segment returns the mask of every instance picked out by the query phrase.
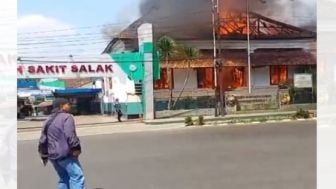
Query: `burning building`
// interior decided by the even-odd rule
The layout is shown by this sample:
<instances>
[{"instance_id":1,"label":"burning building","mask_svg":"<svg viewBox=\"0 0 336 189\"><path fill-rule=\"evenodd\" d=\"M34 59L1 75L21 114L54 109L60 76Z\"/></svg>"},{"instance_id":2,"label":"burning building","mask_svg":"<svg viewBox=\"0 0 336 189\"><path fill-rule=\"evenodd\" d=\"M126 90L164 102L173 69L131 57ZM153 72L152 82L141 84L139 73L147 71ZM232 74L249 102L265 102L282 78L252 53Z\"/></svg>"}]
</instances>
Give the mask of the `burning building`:
<instances>
[{"instance_id":1,"label":"burning building","mask_svg":"<svg viewBox=\"0 0 336 189\"><path fill-rule=\"evenodd\" d=\"M218 82L219 91L223 94L230 95L248 94L248 88L251 87L254 94L262 94L263 98L269 94L271 101L278 101L279 93L283 93L282 87L287 86L287 89L293 86L295 73L301 73L316 70L316 33L310 28L315 28L315 17L302 21L291 17L291 11L300 12L299 10L310 7L311 3L306 4L298 0L293 5L291 1L250 1L252 6L248 10L236 1L220 0L217 8L218 12L215 27L217 42L216 48L217 52L218 73L215 72L214 55L212 12L212 5L210 0L192 0L186 1L168 0L148 0L143 2L141 9L143 16L133 23L110 42L103 53L110 53L126 51L134 51L138 50L136 28L143 23L152 23L154 28L154 41L164 35L172 36L178 43L198 48L201 52L201 57L192 61L190 74L188 84L182 97L202 98L207 97L211 98L215 96L215 82ZM167 75L167 70L172 69L173 87L173 97L177 97L181 90L187 73L188 63L182 60L173 60L168 64L161 64L161 79L155 82L155 99L159 102L167 101L169 97ZM250 55L251 65L250 76L249 78L248 55ZM247 36L249 36L250 48L250 54L248 50ZM314 7L311 12L315 14ZM252 101L248 101L250 105Z\"/></svg>"}]
</instances>

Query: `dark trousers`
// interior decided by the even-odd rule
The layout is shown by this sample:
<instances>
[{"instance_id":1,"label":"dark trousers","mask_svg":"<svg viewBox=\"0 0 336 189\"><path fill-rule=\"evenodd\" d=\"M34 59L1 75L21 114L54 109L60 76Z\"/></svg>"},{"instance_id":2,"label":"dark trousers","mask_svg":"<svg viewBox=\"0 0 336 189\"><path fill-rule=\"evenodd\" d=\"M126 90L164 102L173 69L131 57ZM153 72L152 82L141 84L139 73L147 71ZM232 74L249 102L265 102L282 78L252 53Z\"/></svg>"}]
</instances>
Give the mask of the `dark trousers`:
<instances>
[{"instance_id":1,"label":"dark trousers","mask_svg":"<svg viewBox=\"0 0 336 189\"><path fill-rule=\"evenodd\" d=\"M117 111L117 117L119 122L121 122L122 112L121 111Z\"/></svg>"}]
</instances>

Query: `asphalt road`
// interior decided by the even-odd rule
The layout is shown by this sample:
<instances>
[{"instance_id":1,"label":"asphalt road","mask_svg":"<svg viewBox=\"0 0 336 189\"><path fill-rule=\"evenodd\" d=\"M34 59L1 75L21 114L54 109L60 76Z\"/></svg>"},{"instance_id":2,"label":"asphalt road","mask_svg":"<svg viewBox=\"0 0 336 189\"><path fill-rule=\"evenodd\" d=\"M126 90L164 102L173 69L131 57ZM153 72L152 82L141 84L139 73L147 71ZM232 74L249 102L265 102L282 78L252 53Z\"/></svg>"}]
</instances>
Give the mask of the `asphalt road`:
<instances>
[{"instance_id":1,"label":"asphalt road","mask_svg":"<svg viewBox=\"0 0 336 189\"><path fill-rule=\"evenodd\" d=\"M81 159L87 178L87 189L316 189L316 122L312 121L303 122L268 124L254 126L216 127L198 128L193 128L165 131L144 132L82 137L84 152ZM18 189L56 189L57 176L51 166L43 168L40 164L36 151L36 141L23 141L18 143Z\"/></svg>"}]
</instances>

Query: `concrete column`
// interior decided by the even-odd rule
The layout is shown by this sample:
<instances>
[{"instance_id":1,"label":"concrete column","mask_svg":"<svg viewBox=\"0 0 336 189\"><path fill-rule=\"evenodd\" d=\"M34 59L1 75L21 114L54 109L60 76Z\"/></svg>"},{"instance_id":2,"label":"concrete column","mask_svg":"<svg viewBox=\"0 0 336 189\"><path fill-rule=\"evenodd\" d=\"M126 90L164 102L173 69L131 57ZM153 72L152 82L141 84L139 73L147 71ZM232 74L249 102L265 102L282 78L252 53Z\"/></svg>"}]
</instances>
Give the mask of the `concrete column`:
<instances>
[{"instance_id":1,"label":"concrete column","mask_svg":"<svg viewBox=\"0 0 336 189\"><path fill-rule=\"evenodd\" d=\"M103 116L104 112L104 90L103 83L103 79L98 79L94 81L96 82L95 83L94 87L97 89L101 89L102 90L100 94L99 93L100 107L100 111Z\"/></svg>"},{"instance_id":2,"label":"concrete column","mask_svg":"<svg viewBox=\"0 0 336 189\"><path fill-rule=\"evenodd\" d=\"M153 81L153 31L152 24L147 23L142 25L138 28L139 47L140 47L144 54L144 76L143 85L144 89L143 90L145 94L143 94L144 98L144 119L149 120L153 120L154 118L154 102Z\"/></svg>"},{"instance_id":3,"label":"concrete column","mask_svg":"<svg viewBox=\"0 0 336 189\"><path fill-rule=\"evenodd\" d=\"M249 71L248 73L249 66L247 65L246 70L246 74L247 82L246 80L247 86L247 87L251 89L251 93L253 93L253 87L254 89L253 83L254 79L253 70L253 63L251 60L250 70L251 68L250 73L251 74L249 79ZM250 55L251 57L254 53L255 49L250 49ZM250 83L249 81L250 78Z\"/></svg>"},{"instance_id":4,"label":"concrete column","mask_svg":"<svg viewBox=\"0 0 336 189\"><path fill-rule=\"evenodd\" d=\"M107 106L109 102L108 98L109 99L108 89L109 83L108 83L109 81L107 77L104 77L103 80L103 85L102 83L103 89L102 88L103 98L103 108L105 111L106 104Z\"/></svg>"}]
</instances>

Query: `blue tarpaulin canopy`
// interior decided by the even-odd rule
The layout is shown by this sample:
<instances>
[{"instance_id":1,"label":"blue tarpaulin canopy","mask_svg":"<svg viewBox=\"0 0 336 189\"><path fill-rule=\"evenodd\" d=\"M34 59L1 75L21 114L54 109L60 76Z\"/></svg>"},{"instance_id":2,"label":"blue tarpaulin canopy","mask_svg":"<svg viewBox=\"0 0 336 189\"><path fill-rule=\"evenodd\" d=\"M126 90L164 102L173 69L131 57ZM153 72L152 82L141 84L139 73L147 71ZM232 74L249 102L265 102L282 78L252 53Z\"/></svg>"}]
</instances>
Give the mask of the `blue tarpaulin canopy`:
<instances>
[{"instance_id":1,"label":"blue tarpaulin canopy","mask_svg":"<svg viewBox=\"0 0 336 189\"><path fill-rule=\"evenodd\" d=\"M26 88L31 89L38 89L37 82L36 80L24 80L21 79L17 80L17 88L20 89Z\"/></svg>"}]
</instances>

